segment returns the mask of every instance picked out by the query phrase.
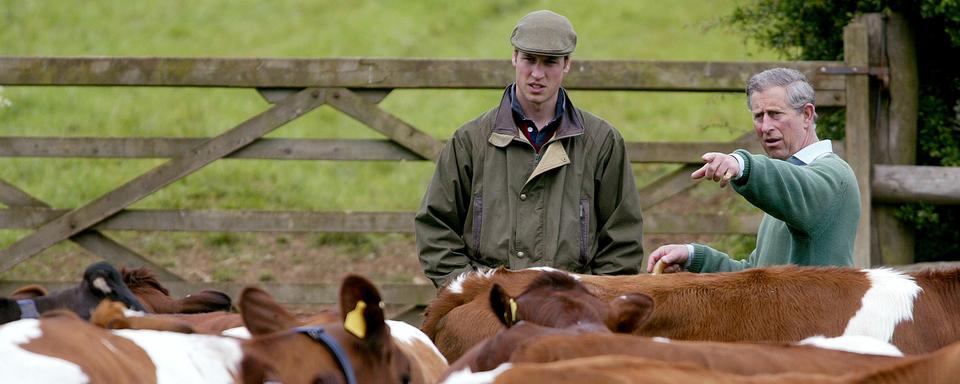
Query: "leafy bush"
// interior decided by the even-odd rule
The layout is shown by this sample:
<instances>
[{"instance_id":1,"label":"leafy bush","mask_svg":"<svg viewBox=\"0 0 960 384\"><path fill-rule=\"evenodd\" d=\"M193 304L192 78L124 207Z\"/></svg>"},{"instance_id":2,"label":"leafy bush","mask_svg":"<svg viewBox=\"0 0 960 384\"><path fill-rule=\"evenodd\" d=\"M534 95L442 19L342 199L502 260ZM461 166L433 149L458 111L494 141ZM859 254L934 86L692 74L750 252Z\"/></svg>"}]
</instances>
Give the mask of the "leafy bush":
<instances>
[{"instance_id":1,"label":"leafy bush","mask_svg":"<svg viewBox=\"0 0 960 384\"><path fill-rule=\"evenodd\" d=\"M823 1L791 0L756 0L739 7L725 19L727 23L745 31L762 45L774 48L789 59L804 60L843 60L843 28L858 14L874 12L896 12L905 16L910 22L917 37L916 46L920 85L920 96L918 123L918 165L960 166L960 69L954 58L960 56L960 2L948 0L897 1L893 0ZM898 217L916 230L916 261L931 261L955 259L960 241L960 233L954 229L960 226L960 208L951 206L936 206L918 203L911 203L900 206ZM843 119L835 117L819 121L818 132L824 138L841 138Z\"/></svg>"}]
</instances>

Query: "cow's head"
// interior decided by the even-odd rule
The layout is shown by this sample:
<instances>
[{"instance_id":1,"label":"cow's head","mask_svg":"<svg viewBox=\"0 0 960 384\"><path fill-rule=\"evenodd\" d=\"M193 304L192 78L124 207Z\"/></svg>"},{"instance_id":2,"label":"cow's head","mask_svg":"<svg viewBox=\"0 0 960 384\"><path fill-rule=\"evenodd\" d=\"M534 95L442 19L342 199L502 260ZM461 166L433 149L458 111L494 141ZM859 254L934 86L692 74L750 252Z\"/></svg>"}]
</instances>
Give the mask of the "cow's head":
<instances>
[{"instance_id":1,"label":"cow's head","mask_svg":"<svg viewBox=\"0 0 960 384\"><path fill-rule=\"evenodd\" d=\"M79 305L82 308L74 308L76 313L85 318L89 318L89 312L104 299L121 302L131 309L143 312L148 311L126 285L123 280L119 271L113 266L106 262L99 262L91 265L85 270L83 280L80 284L79 293L84 298L82 303L71 303L72 307Z\"/></svg>"},{"instance_id":2,"label":"cow's head","mask_svg":"<svg viewBox=\"0 0 960 384\"><path fill-rule=\"evenodd\" d=\"M623 295L609 302L605 302L590 293L585 286L568 273L562 272L545 272L535 280L518 297L511 297L500 285L494 285L490 292L490 300L491 308L505 326L509 327L521 320L550 327L565 328L574 326L585 327L596 326L605 327L614 332L629 333L641 326L650 316L654 305L651 297L641 293L636 293Z\"/></svg>"},{"instance_id":3,"label":"cow's head","mask_svg":"<svg viewBox=\"0 0 960 384\"><path fill-rule=\"evenodd\" d=\"M340 293L341 321L316 327L309 326L301 327L299 322L262 290L250 286L242 291L239 303L242 317L253 338L244 345L244 356L241 366L240 379L245 383L262 383L269 380L287 383L346 383L348 375L353 375L358 383L407 383L411 374L410 363L393 342L381 306L381 298L375 287L363 277L349 275L343 282Z\"/></svg>"}]
</instances>

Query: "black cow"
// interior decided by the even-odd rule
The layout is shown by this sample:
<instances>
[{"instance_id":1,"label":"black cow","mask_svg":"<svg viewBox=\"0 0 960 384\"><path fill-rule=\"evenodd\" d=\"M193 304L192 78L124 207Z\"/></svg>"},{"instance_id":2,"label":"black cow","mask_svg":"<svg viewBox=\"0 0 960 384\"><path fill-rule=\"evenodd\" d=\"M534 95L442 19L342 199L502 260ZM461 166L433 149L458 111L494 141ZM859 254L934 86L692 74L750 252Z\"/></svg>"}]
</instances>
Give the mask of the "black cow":
<instances>
[{"instance_id":1,"label":"black cow","mask_svg":"<svg viewBox=\"0 0 960 384\"><path fill-rule=\"evenodd\" d=\"M46 296L39 296L32 299L19 300L7 298L0 298L0 324L18 320L22 318L34 318L47 311L55 309L68 309L85 319L89 319L91 311L104 299L122 302L129 308L140 311L147 312L145 308L137 299L124 283L118 270L107 262L98 262L90 266L85 270L83 280L77 287L56 292Z\"/></svg>"}]
</instances>

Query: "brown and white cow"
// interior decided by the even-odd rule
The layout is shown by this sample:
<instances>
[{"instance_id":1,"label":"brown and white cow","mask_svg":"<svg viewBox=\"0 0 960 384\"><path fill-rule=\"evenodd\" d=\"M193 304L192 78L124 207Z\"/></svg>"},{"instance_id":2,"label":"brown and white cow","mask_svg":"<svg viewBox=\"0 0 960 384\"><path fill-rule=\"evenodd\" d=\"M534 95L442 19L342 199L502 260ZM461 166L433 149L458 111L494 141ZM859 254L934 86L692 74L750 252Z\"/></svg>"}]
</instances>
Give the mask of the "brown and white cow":
<instances>
[{"instance_id":1,"label":"brown and white cow","mask_svg":"<svg viewBox=\"0 0 960 384\"><path fill-rule=\"evenodd\" d=\"M593 293L605 301L631 291L652 296L656 305L650 320L633 334L686 340L796 342L818 334L829 337L856 335L867 336L892 343L905 353L914 354L932 351L960 339L960 312L952 309L960 307L960 269L918 272L907 274L883 268L863 270L833 267L783 267L751 269L733 273L614 276L575 275ZM423 329L448 359L455 360L467 349L503 328L485 302L492 283L500 284L511 296L517 294L544 269L513 271L499 270L466 273L442 289L427 308Z\"/></svg>"},{"instance_id":2,"label":"brown and white cow","mask_svg":"<svg viewBox=\"0 0 960 384\"><path fill-rule=\"evenodd\" d=\"M491 308L508 328L475 346L450 366L448 373L489 371L506 362L548 362L600 355L626 355L664 361L685 362L709 369L738 374L758 374L788 372L802 372L839 374L887 366L898 361L902 354L892 345L864 336L850 336L832 339L812 338L800 343L808 345L728 343L692 341L678 341L610 333L609 329L628 332L639 327L653 309L652 299L643 295L635 295L639 300L627 301L618 297L622 309L626 303L635 305L626 311L608 308L570 275L562 272L546 272L539 277L516 299L507 296L498 285L494 285L490 297ZM855 353L819 348L844 348ZM610 324L611 320L621 324Z\"/></svg>"},{"instance_id":3,"label":"brown and white cow","mask_svg":"<svg viewBox=\"0 0 960 384\"><path fill-rule=\"evenodd\" d=\"M640 294L624 295L606 303L590 293L569 274L561 272L548 272L539 276L517 297L510 296L497 284L490 290L489 301L492 310L507 328L471 348L448 369L448 373L467 369L474 372L491 370L509 360L514 351L532 338L545 335L569 335L617 332L630 332L642 325L652 311L653 302L648 296Z\"/></svg>"},{"instance_id":4,"label":"brown and white cow","mask_svg":"<svg viewBox=\"0 0 960 384\"><path fill-rule=\"evenodd\" d=\"M794 372L769 374L744 375L707 369L687 362L652 360L638 357L618 355L610 356L597 356L558 361L549 363L506 363L492 371L475 373L463 372L451 376L445 383L454 384L458 383L537 384L627 383L650 384L687 383L818 384L949 384L956 383L960 373L960 343L954 343L933 353L906 357L885 367L843 374L805 373Z\"/></svg>"},{"instance_id":5,"label":"brown and white cow","mask_svg":"<svg viewBox=\"0 0 960 384\"><path fill-rule=\"evenodd\" d=\"M341 290L341 306L348 309L340 322L325 325L322 330L312 327L294 328L298 323L266 293L256 288L245 289L240 300L243 317L254 336L249 340L218 336L142 330L106 330L89 324L72 315L49 318L21 320L0 327L0 366L5 378L15 381L74 383L90 382L229 383L235 382L260 383L269 380L291 383L343 382L352 374L358 383L425 382L428 372L421 372L422 377L411 376L419 369L411 366L412 361L399 345L405 336L393 333L383 318L379 294L370 282L358 276L347 276ZM438 351L426 350L442 361ZM438 374L443 370L430 367Z\"/></svg>"}]
</instances>

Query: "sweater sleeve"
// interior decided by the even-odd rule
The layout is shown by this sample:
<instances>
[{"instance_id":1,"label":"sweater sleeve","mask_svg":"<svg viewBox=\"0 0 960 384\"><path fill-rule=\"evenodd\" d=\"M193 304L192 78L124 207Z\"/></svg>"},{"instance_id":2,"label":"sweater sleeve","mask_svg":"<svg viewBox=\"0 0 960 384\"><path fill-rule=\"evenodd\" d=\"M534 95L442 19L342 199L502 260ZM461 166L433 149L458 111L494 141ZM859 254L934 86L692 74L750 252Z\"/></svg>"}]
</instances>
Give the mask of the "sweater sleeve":
<instances>
[{"instance_id":1,"label":"sweater sleeve","mask_svg":"<svg viewBox=\"0 0 960 384\"><path fill-rule=\"evenodd\" d=\"M737 271L749 268L753 266L752 262L756 253L755 249L747 260L734 260L729 255L708 246L694 243L694 254L690 256L691 258L690 264L687 268L688 271L697 273L704 272L724 272Z\"/></svg>"},{"instance_id":2,"label":"sweater sleeve","mask_svg":"<svg viewBox=\"0 0 960 384\"><path fill-rule=\"evenodd\" d=\"M745 161L743 176L732 183L734 189L753 205L770 215L805 233L814 234L820 226L821 221L830 215L826 214L838 204L847 188L844 184L848 178L841 175L843 161L834 155L828 156L806 166L797 166L784 161L773 159L760 155L753 155L741 148L736 151Z\"/></svg>"}]
</instances>

